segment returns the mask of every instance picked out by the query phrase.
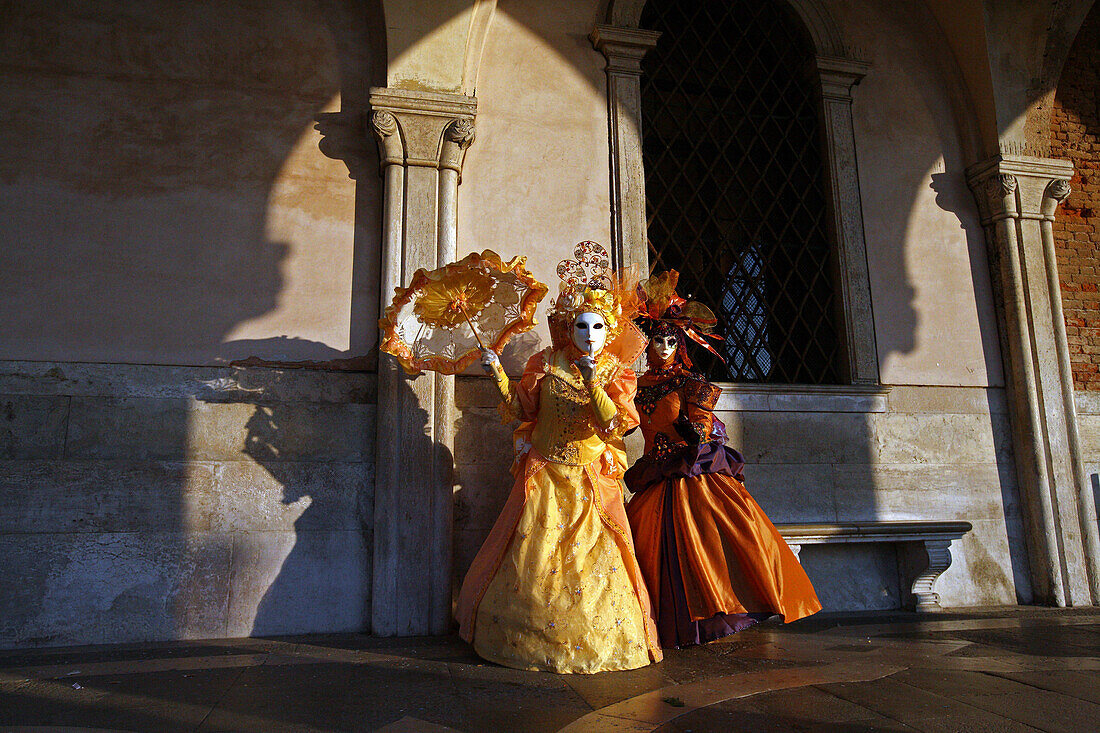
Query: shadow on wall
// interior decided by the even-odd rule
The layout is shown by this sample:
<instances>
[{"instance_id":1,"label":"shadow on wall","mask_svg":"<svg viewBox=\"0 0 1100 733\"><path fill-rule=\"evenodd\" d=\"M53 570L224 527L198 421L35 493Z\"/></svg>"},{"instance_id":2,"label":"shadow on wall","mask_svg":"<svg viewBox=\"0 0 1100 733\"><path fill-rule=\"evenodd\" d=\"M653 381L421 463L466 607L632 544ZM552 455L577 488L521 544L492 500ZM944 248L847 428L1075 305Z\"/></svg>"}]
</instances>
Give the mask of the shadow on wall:
<instances>
[{"instance_id":1,"label":"shadow on wall","mask_svg":"<svg viewBox=\"0 0 1100 733\"><path fill-rule=\"evenodd\" d=\"M244 453L267 473L275 482L257 481L253 487L242 487L256 515L265 517L257 533L241 532L236 539L241 554L252 559L242 564L236 592L244 602L235 632L256 636L312 632L323 626L326 631L365 632L370 616L374 426L372 405L297 401L291 403L275 401L262 393L247 423Z\"/></svg>"},{"instance_id":2,"label":"shadow on wall","mask_svg":"<svg viewBox=\"0 0 1100 733\"><path fill-rule=\"evenodd\" d=\"M19 462L12 468L40 488L30 500L52 504L32 510L42 521L32 534L2 536L6 556L26 559L24 590L5 600L4 636L26 643L78 643L225 635L227 604L241 571L279 572L278 553L298 562L289 547L254 547L252 555L234 556L242 539L262 541L262 533L239 532L262 521L264 507L244 506L271 484L250 471L254 459L283 487L283 500L305 507L298 524L307 528L358 519L363 508L332 503L326 471L369 471L369 466L336 468L312 435L335 421L324 412L348 407L290 404L258 404L244 427L233 404L206 402L203 389L191 389L228 360L332 362L353 370L371 366L377 296L378 208L377 158L373 146L322 145L348 169L315 154L311 128L339 98L338 128L361 133L369 85L385 82L380 3L331 0L280 0L271 3L66 0L49 4L4 4L0 11L0 105L9 113L0 133L0 297L0 359L147 365L103 370L106 393L72 393L60 460ZM273 313L290 298L297 312L280 327L335 333L350 320L350 350L297 336L231 340L241 325ZM336 243L353 238L345 269L333 270ZM362 573L370 553L334 547ZM250 435L243 454L223 445L241 427ZM283 451L292 441L294 460L276 465L262 446ZM371 170L361 183L348 182L348 171ZM322 304L302 315L302 301L316 297ZM246 369L232 379L265 381ZM141 384L122 384L130 373L140 374ZM75 495L97 508L74 506ZM69 531L70 508L80 531ZM342 295L351 276L351 303ZM309 604L307 586L297 596Z\"/></svg>"}]
</instances>

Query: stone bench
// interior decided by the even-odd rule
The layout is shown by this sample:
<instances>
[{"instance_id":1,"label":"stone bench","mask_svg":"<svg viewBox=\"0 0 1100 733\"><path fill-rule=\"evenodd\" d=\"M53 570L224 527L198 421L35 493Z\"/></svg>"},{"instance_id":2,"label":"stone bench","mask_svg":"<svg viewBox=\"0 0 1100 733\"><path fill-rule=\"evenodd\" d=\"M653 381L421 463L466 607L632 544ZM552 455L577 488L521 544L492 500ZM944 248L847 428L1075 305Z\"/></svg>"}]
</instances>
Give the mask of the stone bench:
<instances>
[{"instance_id":1,"label":"stone bench","mask_svg":"<svg viewBox=\"0 0 1100 733\"><path fill-rule=\"evenodd\" d=\"M934 590L935 581L951 564L950 544L972 529L971 523L964 521L868 521L870 522L794 524L776 525L797 558L803 545L820 544L885 542L902 544L905 551L899 559L899 571L903 578L912 576L911 591L916 603L906 604L918 612L941 611L938 594Z\"/></svg>"}]
</instances>

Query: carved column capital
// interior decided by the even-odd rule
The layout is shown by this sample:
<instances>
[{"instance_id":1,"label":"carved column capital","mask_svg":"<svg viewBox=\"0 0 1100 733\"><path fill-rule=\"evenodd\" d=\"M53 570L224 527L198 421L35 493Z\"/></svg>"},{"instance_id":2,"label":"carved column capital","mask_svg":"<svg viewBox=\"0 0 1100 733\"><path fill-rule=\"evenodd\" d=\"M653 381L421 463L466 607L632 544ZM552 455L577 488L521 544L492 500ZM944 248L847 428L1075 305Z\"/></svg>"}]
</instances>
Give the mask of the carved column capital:
<instances>
[{"instance_id":1,"label":"carved column capital","mask_svg":"<svg viewBox=\"0 0 1100 733\"><path fill-rule=\"evenodd\" d=\"M371 126L382 152L382 165L402 165L408 167L425 167L460 171L465 151L474 140L474 120L477 98L460 95L410 91L385 88L373 88L369 100L372 107Z\"/></svg>"},{"instance_id":2,"label":"carved column capital","mask_svg":"<svg viewBox=\"0 0 1100 733\"><path fill-rule=\"evenodd\" d=\"M607 73L627 74L637 76L641 76L641 62L647 53L655 47L661 33L642 29L598 24L589 36L594 48L602 53L607 59Z\"/></svg>"},{"instance_id":3,"label":"carved column capital","mask_svg":"<svg viewBox=\"0 0 1100 733\"><path fill-rule=\"evenodd\" d=\"M1041 213L1044 219L1053 221L1057 207L1063 203L1070 196L1072 189L1068 180L1059 178L1054 180L1049 183L1044 192L1041 208Z\"/></svg>"},{"instance_id":4,"label":"carved column capital","mask_svg":"<svg viewBox=\"0 0 1100 733\"><path fill-rule=\"evenodd\" d=\"M373 130L380 138L384 138L394 134L398 131L397 121L394 115L388 111L380 110L372 113L371 118L371 125Z\"/></svg>"},{"instance_id":5,"label":"carved column capital","mask_svg":"<svg viewBox=\"0 0 1100 733\"><path fill-rule=\"evenodd\" d=\"M967 171L968 182L975 196L983 223L988 225L1006 217L1013 218L1039 219L1053 217L1053 210L1066 196L1059 198L1053 194L1065 190L1065 196L1069 193L1067 179L1072 176L1072 164L1064 161L1023 156L999 155L989 160L971 167ZM1054 203L1049 207L1044 203L1048 198Z\"/></svg>"},{"instance_id":6,"label":"carved column capital","mask_svg":"<svg viewBox=\"0 0 1100 733\"><path fill-rule=\"evenodd\" d=\"M815 59L815 66L820 78L823 97L826 102L842 102L850 104L852 99L851 92L852 88L859 83L871 68L870 64L851 59L820 56Z\"/></svg>"},{"instance_id":7,"label":"carved column capital","mask_svg":"<svg viewBox=\"0 0 1100 733\"><path fill-rule=\"evenodd\" d=\"M441 169L448 169L461 173L462 165L466 151L476 138L476 130L473 120L468 118L457 118L450 122L445 129L441 149L439 165Z\"/></svg>"},{"instance_id":8,"label":"carved column capital","mask_svg":"<svg viewBox=\"0 0 1100 733\"><path fill-rule=\"evenodd\" d=\"M370 117L370 127L378 141L380 153L380 164L383 169L389 165L400 165L404 160L403 147L396 117L390 112L383 110L375 110Z\"/></svg>"},{"instance_id":9,"label":"carved column capital","mask_svg":"<svg viewBox=\"0 0 1100 733\"><path fill-rule=\"evenodd\" d=\"M1059 203L1063 202L1071 194L1072 190L1069 181L1062 179L1056 179L1048 186L1047 193L1050 197L1054 199Z\"/></svg>"}]
</instances>

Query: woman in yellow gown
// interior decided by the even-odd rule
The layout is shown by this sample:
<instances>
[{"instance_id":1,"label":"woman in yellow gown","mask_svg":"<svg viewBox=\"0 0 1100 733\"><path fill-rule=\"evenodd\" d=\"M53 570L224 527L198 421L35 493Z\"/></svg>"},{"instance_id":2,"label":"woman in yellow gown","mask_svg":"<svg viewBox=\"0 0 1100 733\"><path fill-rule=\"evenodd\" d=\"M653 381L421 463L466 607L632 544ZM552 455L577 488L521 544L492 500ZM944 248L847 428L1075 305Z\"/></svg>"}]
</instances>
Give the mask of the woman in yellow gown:
<instances>
[{"instance_id":1,"label":"woman in yellow gown","mask_svg":"<svg viewBox=\"0 0 1100 733\"><path fill-rule=\"evenodd\" d=\"M637 381L629 365L646 343L623 311L623 290L604 279L597 288L576 280L564 288L549 318L556 345L531 357L519 382L510 384L494 354L486 352L485 364L495 377L504 401L503 412L522 421L515 433L514 483L505 507L469 569L461 589L456 613L461 634L481 657L509 667L563 673L634 669L662 659L651 607L634 550L623 499L624 448L622 436L639 424L633 402Z\"/></svg>"}]
</instances>

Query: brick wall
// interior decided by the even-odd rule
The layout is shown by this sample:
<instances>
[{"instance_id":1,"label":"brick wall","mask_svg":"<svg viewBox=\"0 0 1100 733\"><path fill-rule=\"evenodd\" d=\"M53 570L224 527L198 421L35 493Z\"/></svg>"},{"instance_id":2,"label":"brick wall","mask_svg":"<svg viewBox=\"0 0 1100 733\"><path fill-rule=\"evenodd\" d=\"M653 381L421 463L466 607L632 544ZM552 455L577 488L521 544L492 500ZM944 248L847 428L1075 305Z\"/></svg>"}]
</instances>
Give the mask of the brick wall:
<instances>
[{"instance_id":1,"label":"brick wall","mask_svg":"<svg viewBox=\"0 0 1100 733\"><path fill-rule=\"evenodd\" d=\"M1052 121L1052 157L1071 160L1075 167L1071 195L1060 211L1054 228L1064 310L1075 385L1077 389L1100 391L1100 241L1100 94L1100 4L1089 14L1076 40L1062 73L1056 93Z\"/></svg>"}]
</instances>

